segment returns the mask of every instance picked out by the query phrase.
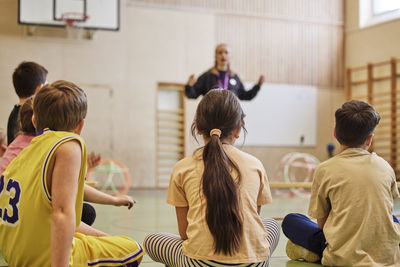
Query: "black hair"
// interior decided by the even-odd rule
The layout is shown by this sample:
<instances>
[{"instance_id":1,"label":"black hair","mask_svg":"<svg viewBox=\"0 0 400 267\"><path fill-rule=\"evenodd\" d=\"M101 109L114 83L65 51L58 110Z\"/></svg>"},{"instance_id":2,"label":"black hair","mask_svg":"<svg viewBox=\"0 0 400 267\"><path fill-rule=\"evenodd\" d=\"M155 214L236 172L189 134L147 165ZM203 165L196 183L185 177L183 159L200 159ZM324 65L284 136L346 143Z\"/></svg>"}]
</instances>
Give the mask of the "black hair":
<instances>
[{"instance_id":1,"label":"black hair","mask_svg":"<svg viewBox=\"0 0 400 267\"><path fill-rule=\"evenodd\" d=\"M47 78L48 71L42 66L34 62L27 62L23 61L25 62L20 63L18 67L15 70L12 76L14 88L17 95L21 98L26 98L34 95L36 90L38 86L45 83Z\"/></svg>"}]
</instances>

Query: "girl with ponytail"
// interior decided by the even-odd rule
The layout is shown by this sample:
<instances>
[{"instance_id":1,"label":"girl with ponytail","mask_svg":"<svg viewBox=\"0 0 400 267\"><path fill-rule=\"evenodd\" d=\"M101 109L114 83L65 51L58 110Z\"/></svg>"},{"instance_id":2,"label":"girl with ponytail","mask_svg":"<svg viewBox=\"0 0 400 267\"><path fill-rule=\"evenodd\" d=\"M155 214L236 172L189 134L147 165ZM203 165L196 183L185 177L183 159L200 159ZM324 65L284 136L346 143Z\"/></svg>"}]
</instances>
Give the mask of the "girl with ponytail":
<instances>
[{"instance_id":1,"label":"girl with ponytail","mask_svg":"<svg viewBox=\"0 0 400 267\"><path fill-rule=\"evenodd\" d=\"M201 266L227 266L231 264L240 264L240 266L268 266L270 256L278 243L280 228L278 223L270 218L263 218L259 216L261 206L272 201L267 177L262 163L254 157L234 147L234 143L244 125L244 115L237 97L228 90L216 89L208 92L199 103L192 127L192 135L200 134L204 140L205 146L197 150L194 154L183 159L176 164L172 173L166 202L175 206L180 236L160 233L152 234L146 237L144 245L149 256L154 260L172 267Z\"/></svg>"}]
</instances>

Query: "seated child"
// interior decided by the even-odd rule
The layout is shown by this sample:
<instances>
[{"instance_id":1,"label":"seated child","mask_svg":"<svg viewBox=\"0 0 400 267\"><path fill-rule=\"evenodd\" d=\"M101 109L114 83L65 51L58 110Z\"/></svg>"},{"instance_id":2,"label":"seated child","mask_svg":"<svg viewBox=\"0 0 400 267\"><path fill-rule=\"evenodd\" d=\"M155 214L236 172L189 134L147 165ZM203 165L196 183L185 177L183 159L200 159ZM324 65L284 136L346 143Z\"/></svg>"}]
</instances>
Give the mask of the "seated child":
<instances>
[{"instance_id":1,"label":"seated child","mask_svg":"<svg viewBox=\"0 0 400 267\"><path fill-rule=\"evenodd\" d=\"M48 71L42 66L34 62L30 62L24 61L18 65L13 74L12 78L15 91L19 99L19 103L15 105L9 116L7 127L7 141L8 145L11 144L19 130L18 123L18 116L19 110L22 104L30 97L40 90L40 89L46 82Z\"/></svg>"},{"instance_id":2,"label":"seated child","mask_svg":"<svg viewBox=\"0 0 400 267\"><path fill-rule=\"evenodd\" d=\"M36 96L33 104L34 114L33 121L38 131L38 136L31 140L31 144L23 150L9 165L0 177L0 214L1 218L0 231L0 249L8 265L21 267L34 266L137 266L145 252L138 243L125 236L110 236L80 222L87 162L87 155L84 141L79 135L83 127L87 109L87 100L84 91L72 83L65 81L58 81L44 87Z\"/></svg>"},{"instance_id":3,"label":"seated child","mask_svg":"<svg viewBox=\"0 0 400 267\"><path fill-rule=\"evenodd\" d=\"M32 123L33 108L32 110L33 97L29 97L21 107L20 106L18 117L19 126L18 129L20 129L15 139L9 145L6 150L0 163L0 175L4 171L11 161L13 159L19 154L21 150L22 150L29 145L31 141L36 135L36 131Z\"/></svg>"},{"instance_id":4,"label":"seated child","mask_svg":"<svg viewBox=\"0 0 400 267\"><path fill-rule=\"evenodd\" d=\"M32 108L33 100L33 96L25 100L20 109L18 116L19 125L18 129L20 129L14 141L8 146L0 163L0 174L4 171L9 164L24 148L28 146L37 133L32 123L33 107ZM85 184L84 197L84 201L86 201L101 204L105 204L119 206L127 206L129 210L135 202L130 196L124 195L114 196L106 194ZM81 219L85 224L92 225L96 217L96 212L93 206L87 203L83 203L82 215ZM88 168L92 168L96 166L101 158L100 156L91 152L88 156Z\"/></svg>"},{"instance_id":5,"label":"seated child","mask_svg":"<svg viewBox=\"0 0 400 267\"><path fill-rule=\"evenodd\" d=\"M380 122L380 115L371 105L362 101L353 100L343 104L335 113L336 121L334 135L341 146L341 153L322 163L315 169L308 213L312 218L318 219L316 224L302 214L290 214L285 217L282 224L282 230L289 240L286 248L287 254L292 260L301 259L312 262L321 260L323 265L332 266L400 266L400 225L395 217L392 217L393 209L393 199L399 197L395 174L390 165L383 159L374 153L367 152L372 142L375 127Z\"/></svg>"},{"instance_id":6,"label":"seated child","mask_svg":"<svg viewBox=\"0 0 400 267\"><path fill-rule=\"evenodd\" d=\"M149 256L155 261L163 263L170 267L191 266L268 266L270 258L279 240L280 226L276 221L270 218L260 218L260 212L261 206L272 201L268 180L262 163L254 157L237 149L233 145L241 129L244 125L244 115L238 99L232 91L218 89L209 91L202 99L198 106L192 128L193 136L195 130L203 136L205 142L205 146L176 164L172 173L166 202L175 206L180 236L160 233L147 236L144 245Z\"/></svg>"}]
</instances>

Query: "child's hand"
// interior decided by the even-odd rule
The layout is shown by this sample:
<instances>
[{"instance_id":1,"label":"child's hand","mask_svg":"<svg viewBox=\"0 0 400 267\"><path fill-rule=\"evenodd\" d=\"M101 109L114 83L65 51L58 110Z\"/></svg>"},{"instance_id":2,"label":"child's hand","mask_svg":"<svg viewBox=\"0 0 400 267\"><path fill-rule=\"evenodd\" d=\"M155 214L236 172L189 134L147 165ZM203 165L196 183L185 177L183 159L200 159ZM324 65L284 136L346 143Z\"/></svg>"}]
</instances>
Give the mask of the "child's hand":
<instances>
[{"instance_id":1,"label":"child's hand","mask_svg":"<svg viewBox=\"0 0 400 267\"><path fill-rule=\"evenodd\" d=\"M116 200L114 205L117 206L127 206L129 210L130 209L131 209L136 202L134 199L127 195L121 195L119 196L115 196Z\"/></svg>"},{"instance_id":2,"label":"child's hand","mask_svg":"<svg viewBox=\"0 0 400 267\"><path fill-rule=\"evenodd\" d=\"M7 145L5 144L1 144L0 147L0 156L1 158L4 154L7 148Z\"/></svg>"},{"instance_id":3,"label":"child's hand","mask_svg":"<svg viewBox=\"0 0 400 267\"><path fill-rule=\"evenodd\" d=\"M101 156L100 154L96 154L93 152L92 152L87 156L88 170L89 170L93 168L94 168L99 165L101 160Z\"/></svg>"}]
</instances>

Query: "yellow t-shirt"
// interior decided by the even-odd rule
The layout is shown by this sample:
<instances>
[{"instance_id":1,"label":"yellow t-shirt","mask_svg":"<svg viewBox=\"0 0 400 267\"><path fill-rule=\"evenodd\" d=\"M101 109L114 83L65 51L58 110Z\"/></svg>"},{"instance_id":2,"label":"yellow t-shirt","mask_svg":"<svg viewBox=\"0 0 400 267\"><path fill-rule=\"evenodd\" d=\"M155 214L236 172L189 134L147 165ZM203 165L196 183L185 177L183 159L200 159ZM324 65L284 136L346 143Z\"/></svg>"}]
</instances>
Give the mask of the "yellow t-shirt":
<instances>
[{"instance_id":1,"label":"yellow t-shirt","mask_svg":"<svg viewBox=\"0 0 400 267\"><path fill-rule=\"evenodd\" d=\"M233 146L228 145L224 145L224 149L232 161L236 163L240 170L242 177L240 188L240 203L243 214L243 236L239 252L232 256L228 256L221 254L215 254L213 248L214 240L210 232L205 218L206 208L206 201L202 191L201 182L204 166L202 159L202 150L197 151L191 156L185 158L177 163L173 170L170 181L167 199L167 203L177 207L189 207L187 216L188 224L187 233L188 239L183 242L183 251L185 255L193 259L206 260L214 260L227 263L246 263L261 262L266 260L269 253L269 245L267 239L267 233L257 212L257 207L271 202L272 200L268 180L262 163L254 157L241 151Z\"/></svg>"},{"instance_id":2,"label":"yellow t-shirt","mask_svg":"<svg viewBox=\"0 0 400 267\"><path fill-rule=\"evenodd\" d=\"M50 232L52 211L51 196L46 186L45 180L46 174L50 160L56 150L61 144L71 140L76 140L80 143L82 150L82 162L76 199L76 225L79 225L81 217L83 197L84 180L86 173L86 150L84 142L80 136L69 132L63 132L45 131L44 133L34 138L29 146L24 149L9 165L3 173L0 182L0 207L1 211L0 232L0 249L5 259L10 266L27 267L35 267L50 266Z\"/></svg>"},{"instance_id":3,"label":"yellow t-shirt","mask_svg":"<svg viewBox=\"0 0 400 267\"><path fill-rule=\"evenodd\" d=\"M393 222L393 199L399 197L394 171L386 161L375 154L359 148L349 148L336 156L319 165L315 171L308 214L315 219L328 217L323 229L327 245L323 253L322 264L330 266L400 266L400 225Z\"/></svg>"}]
</instances>

